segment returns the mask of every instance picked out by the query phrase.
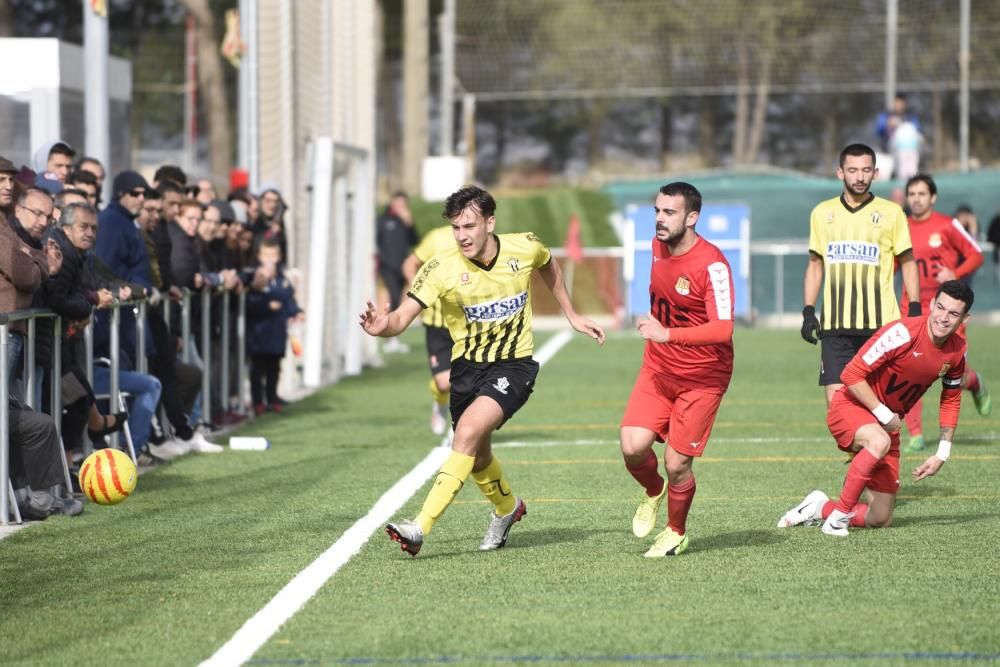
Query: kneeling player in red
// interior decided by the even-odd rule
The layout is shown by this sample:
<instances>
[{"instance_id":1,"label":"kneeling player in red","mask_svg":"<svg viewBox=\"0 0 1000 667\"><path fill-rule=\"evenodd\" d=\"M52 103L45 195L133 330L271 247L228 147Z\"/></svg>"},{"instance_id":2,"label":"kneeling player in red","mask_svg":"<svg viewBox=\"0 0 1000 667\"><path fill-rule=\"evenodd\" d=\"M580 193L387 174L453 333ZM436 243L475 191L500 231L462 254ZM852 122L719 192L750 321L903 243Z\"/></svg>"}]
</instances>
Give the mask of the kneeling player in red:
<instances>
[{"instance_id":1,"label":"kneeling player in red","mask_svg":"<svg viewBox=\"0 0 1000 667\"><path fill-rule=\"evenodd\" d=\"M827 424L840 449L853 454L839 500L831 501L820 491L813 491L797 506L781 517L777 527L789 527L824 520L822 530L827 535L848 536L848 527L886 527L891 523L899 480L899 434L902 418L939 377L943 383L940 404L940 439L937 452L912 471L916 482L936 474L948 459L961 405L961 387L965 366L966 341L957 331L968 318L974 297L971 288L959 281L951 280L940 285L927 315L904 319L885 325L864 344L842 373L843 387L837 391L829 406ZM866 488L871 498L868 504L858 503Z\"/></svg>"},{"instance_id":2,"label":"kneeling player in red","mask_svg":"<svg viewBox=\"0 0 1000 667\"><path fill-rule=\"evenodd\" d=\"M688 546L686 522L696 489L692 466L694 459L702 455L710 435L718 407L729 384L733 361L733 283L729 266L722 252L695 232L702 201L699 191L688 183L678 182L662 186L655 200L656 226L650 282L651 313L637 324L640 335L647 341L642 365L621 423L620 441L626 469L645 490L632 521L633 533L640 538L648 535L656 524L658 507L666 495L668 523L645 554L649 558L681 554ZM666 442L664 460L668 480L661 477L653 447L655 441Z\"/></svg>"}]
</instances>

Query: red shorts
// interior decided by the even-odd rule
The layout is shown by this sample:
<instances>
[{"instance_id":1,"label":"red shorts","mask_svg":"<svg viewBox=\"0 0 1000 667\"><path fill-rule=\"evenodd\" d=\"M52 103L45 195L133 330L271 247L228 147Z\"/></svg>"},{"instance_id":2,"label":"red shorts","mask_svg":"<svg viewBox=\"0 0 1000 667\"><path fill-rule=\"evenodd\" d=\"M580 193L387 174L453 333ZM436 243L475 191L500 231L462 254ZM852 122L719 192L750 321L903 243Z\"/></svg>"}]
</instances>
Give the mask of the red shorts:
<instances>
[{"instance_id":1,"label":"red shorts","mask_svg":"<svg viewBox=\"0 0 1000 667\"><path fill-rule=\"evenodd\" d=\"M640 370L631 394L621 423L623 427L640 427L655 432L658 441L664 441L677 452L689 456L700 457L710 436L716 414L722 399L723 393L681 388L669 383L643 366Z\"/></svg>"},{"instance_id":2,"label":"red shorts","mask_svg":"<svg viewBox=\"0 0 1000 667\"><path fill-rule=\"evenodd\" d=\"M878 421L870 411L845 397L843 393L838 391L831 402L827 415L827 425L840 450L853 454L853 446L855 435L860 427L870 424L879 425ZM899 432L889 434L891 442L889 453L877 464L867 488L873 491L894 494L899 490L900 445Z\"/></svg>"}]
</instances>

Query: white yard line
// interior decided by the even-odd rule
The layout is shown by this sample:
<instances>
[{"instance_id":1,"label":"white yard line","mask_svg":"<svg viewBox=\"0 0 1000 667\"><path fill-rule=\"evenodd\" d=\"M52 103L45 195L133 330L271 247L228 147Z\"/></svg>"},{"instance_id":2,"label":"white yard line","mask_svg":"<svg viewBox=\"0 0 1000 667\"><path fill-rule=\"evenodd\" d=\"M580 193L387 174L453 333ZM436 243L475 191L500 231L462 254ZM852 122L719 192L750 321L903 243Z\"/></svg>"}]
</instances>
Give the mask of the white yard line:
<instances>
[{"instance_id":1,"label":"white yard line","mask_svg":"<svg viewBox=\"0 0 1000 667\"><path fill-rule=\"evenodd\" d=\"M201 663L202 667L221 667L238 666L249 660L280 628L285 622L301 609L336 572L356 554L370 537L378 530L438 471L450 451L448 447L436 447L418 464L383 495L366 515L353 524L339 539L314 561L297 575L208 659ZM543 366L572 338L572 331L560 331L549 339L533 357Z\"/></svg>"},{"instance_id":2,"label":"white yard line","mask_svg":"<svg viewBox=\"0 0 1000 667\"><path fill-rule=\"evenodd\" d=\"M618 446L620 442L616 439L573 439L571 440L516 440L493 442L493 448L541 448L575 446ZM738 443L757 444L780 443L832 443L832 436L816 437L716 437L712 436L708 442L713 443ZM993 433L958 436L958 441L996 441L1000 435ZM573 428L571 424L566 424L567 431ZM613 426L608 430L614 430Z\"/></svg>"}]
</instances>

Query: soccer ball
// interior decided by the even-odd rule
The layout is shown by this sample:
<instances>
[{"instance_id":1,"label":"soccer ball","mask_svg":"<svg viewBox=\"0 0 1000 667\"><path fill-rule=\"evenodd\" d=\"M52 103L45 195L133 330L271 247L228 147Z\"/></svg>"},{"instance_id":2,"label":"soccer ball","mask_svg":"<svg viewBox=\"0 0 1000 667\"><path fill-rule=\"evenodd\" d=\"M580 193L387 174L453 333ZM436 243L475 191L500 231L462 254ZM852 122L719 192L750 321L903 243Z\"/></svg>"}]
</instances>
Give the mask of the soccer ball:
<instances>
[{"instance_id":1,"label":"soccer ball","mask_svg":"<svg viewBox=\"0 0 1000 667\"><path fill-rule=\"evenodd\" d=\"M128 455L116 449L107 448L95 451L85 459L80 469L79 476L80 487L85 495L93 502L103 505L113 505L124 501L135 489L137 478L137 469Z\"/></svg>"}]
</instances>

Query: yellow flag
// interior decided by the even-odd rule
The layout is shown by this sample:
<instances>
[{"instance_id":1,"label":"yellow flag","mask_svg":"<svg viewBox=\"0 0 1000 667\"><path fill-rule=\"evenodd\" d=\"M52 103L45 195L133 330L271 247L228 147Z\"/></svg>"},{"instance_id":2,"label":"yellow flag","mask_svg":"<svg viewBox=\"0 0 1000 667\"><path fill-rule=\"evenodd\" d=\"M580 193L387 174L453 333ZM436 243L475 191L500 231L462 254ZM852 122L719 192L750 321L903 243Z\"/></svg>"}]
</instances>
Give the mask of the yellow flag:
<instances>
[{"instance_id":1,"label":"yellow flag","mask_svg":"<svg viewBox=\"0 0 1000 667\"><path fill-rule=\"evenodd\" d=\"M239 68L241 59L245 49L240 32L240 19L238 10L234 9L226 10L225 17L225 31L220 49L221 55L235 68Z\"/></svg>"}]
</instances>

